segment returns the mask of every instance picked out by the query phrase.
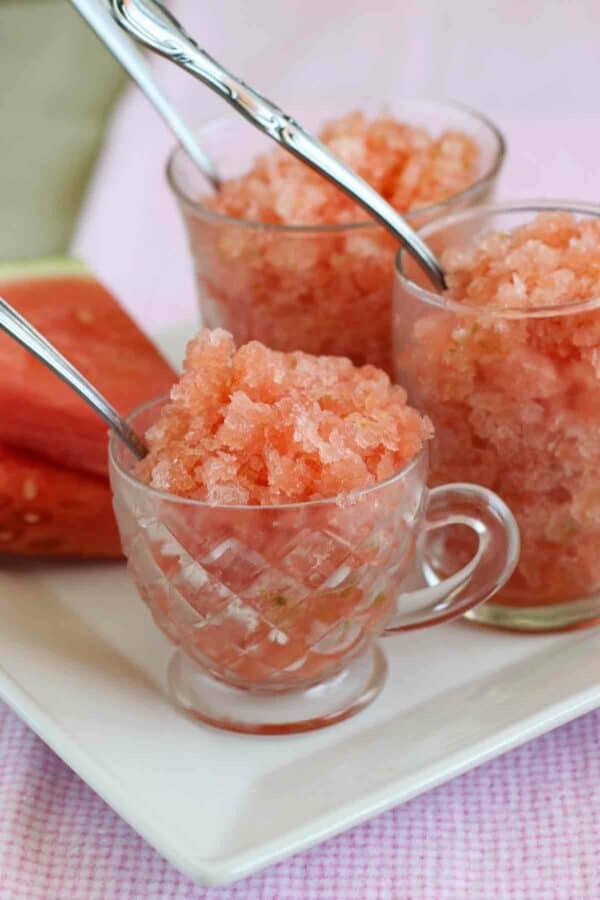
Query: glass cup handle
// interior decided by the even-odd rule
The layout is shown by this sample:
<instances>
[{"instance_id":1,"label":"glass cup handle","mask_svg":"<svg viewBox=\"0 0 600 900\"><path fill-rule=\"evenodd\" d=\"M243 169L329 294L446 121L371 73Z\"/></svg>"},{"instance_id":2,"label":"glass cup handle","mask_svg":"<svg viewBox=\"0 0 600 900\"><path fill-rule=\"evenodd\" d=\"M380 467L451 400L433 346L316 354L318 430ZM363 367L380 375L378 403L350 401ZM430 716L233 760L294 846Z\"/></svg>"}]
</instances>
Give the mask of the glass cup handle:
<instances>
[{"instance_id":1,"label":"glass cup handle","mask_svg":"<svg viewBox=\"0 0 600 900\"><path fill-rule=\"evenodd\" d=\"M506 583L515 569L519 557L520 543L518 526L508 506L493 492L483 487L467 483L452 483L431 489L428 493L425 511L425 523L416 541L416 558L430 584L426 587L399 593L395 600L395 612L385 634L436 624L461 615L490 597ZM466 565L447 578L439 579L427 564L425 545L430 532L451 525L462 525L471 528L478 537L478 546L474 555Z\"/></svg>"}]
</instances>

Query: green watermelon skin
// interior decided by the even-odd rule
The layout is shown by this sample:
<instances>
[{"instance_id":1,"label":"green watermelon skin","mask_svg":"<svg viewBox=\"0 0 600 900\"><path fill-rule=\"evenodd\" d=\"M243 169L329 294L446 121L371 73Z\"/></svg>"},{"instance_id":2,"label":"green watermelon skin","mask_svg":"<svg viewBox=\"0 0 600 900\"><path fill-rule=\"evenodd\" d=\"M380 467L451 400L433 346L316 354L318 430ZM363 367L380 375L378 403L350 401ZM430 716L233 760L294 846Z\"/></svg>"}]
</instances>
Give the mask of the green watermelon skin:
<instances>
[{"instance_id":1,"label":"green watermelon skin","mask_svg":"<svg viewBox=\"0 0 600 900\"><path fill-rule=\"evenodd\" d=\"M0 294L20 312L78 368L123 415L142 402L168 391L176 378L173 370L112 296L79 261L71 258L0 264ZM0 442L25 449L64 466L102 474L107 472L107 428L103 421L61 380L7 335L0 333Z\"/></svg>"},{"instance_id":2,"label":"green watermelon skin","mask_svg":"<svg viewBox=\"0 0 600 900\"><path fill-rule=\"evenodd\" d=\"M113 514L111 492L107 480L103 477L58 466L25 451L17 451L0 444L0 554L41 557L100 559L120 558L121 546Z\"/></svg>"}]
</instances>

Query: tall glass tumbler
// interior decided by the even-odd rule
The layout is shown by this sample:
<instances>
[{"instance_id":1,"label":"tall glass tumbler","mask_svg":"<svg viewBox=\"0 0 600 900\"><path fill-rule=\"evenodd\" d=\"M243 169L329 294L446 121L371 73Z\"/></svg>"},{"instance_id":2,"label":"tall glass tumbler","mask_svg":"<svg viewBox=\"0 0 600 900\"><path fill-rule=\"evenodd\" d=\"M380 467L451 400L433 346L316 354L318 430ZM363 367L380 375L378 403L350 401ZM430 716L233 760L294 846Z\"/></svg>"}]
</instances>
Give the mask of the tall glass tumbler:
<instances>
[{"instance_id":1,"label":"tall glass tumbler","mask_svg":"<svg viewBox=\"0 0 600 900\"><path fill-rule=\"evenodd\" d=\"M520 561L514 575L494 599L468 614L477 621L497 626L530 631L555 630L592 624L600 619L600 296L567 305L520 308L477 307L453 301L432 291L404 252L397 254L394 327L396 374L408 390L412 403L426 410L436 427L429 484L435 485L450 480L474 480L497 492L514 511L523 540ZM508 231L533 219L540 212L559 210L581 218L600 218L600 207L574 203L532 201L473 209L426 225L421 234L436 252L465 246L486 232Z\"/></svg>"},{"instance_id":2,"label":"tall glass tumbler","mask_svg":"<svg viewBox=\"0 0 600 900\"><path fill-rule=\"evenodd\" d=\"M168 163L168 181L178 201L186 228L194 266L202 320L209 327L224 327L233 334L238 344L257 339L274 349L348 356L358 365L370 363L391 371L391 319L394 255L398 244L380 225L368 220L351 224L277 225L231 218L209 210L202 202L212 189L182 149L175 150ZM482 115L458 104L426 99L395 99L384 109L402 122L424 127L435 137L446 131L460 131L470 136L480 149L474 181L468 188L444 200L405 214L412 225L420 225L440 215L490 199L504 158L505 142L497 128ZM273 149L272 142L237 118L211 122L198 131L201 140L226 177L238 176L250 170L257 155ZM302 116L302 123L316 130L333 114L330 107L327 113Z\"/></svg>"}]
</instances>

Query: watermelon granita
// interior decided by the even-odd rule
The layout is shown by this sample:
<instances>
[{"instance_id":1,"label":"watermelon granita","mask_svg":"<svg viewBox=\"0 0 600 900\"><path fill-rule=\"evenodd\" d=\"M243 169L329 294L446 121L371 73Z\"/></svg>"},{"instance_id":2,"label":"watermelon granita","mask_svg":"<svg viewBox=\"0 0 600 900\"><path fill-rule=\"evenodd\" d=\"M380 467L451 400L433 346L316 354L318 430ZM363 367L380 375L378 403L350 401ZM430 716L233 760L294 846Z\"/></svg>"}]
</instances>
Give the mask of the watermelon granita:
<instances>
[{"instance_id":1,"label":"watermelon granita","mask_svg":"<svg viewBox=\"0 0 600 900\"><path fill-rule=\"evenodd\" d=\"M455 306L419 302L400 278L397 299L398 331L397 371L435 422L437 438L432 460L432 482L471 480L492 488L507 502L517 518L523 540L518 570L493 603L532 607L569 602L593 596L600 586L600 219L579 217L564 211L546 211L535 216L520 214L525 221L507 230L482 234L469 246L449 246L443 223L435 223L446 246L441 258L448 275L447 297ZM499 212L494 225L502 224Z\"/></svg>"},{"instance_id":2,"label":"watermelon granita","mask_svg":"<svg viewBox=\"0 0 600 900\"><path fill-rule=\"evenodd\" d=\"M281 148L258 157L246 174L226 180L216 196L194 196L194 204L182 203L196 268L204 325L224 327L233 333L238 345L254 338L277 350L302 350L310 353L346 356L359 366L368 362L391 372L391 306L394 256L398 242L381 227L370 221L366 212L339 189ZM319 135L328 147L365 179L401 213L411 212L413 225L422 221L414 211L455 198L481 176L480 153L474 138L458 130L447 130L435 136L427 130L383 114L370 120L360 112L353 112L327 124ZM425 219L442 210L428 210Z\"/></svg>"},{"instance_id":3,"label":"watermelon granita","mask_svg":"<svg viewBox=\"0 0 600 900\"><path fill-rule=\"evenodd\" d=\"M138 479L122 478L118 466L112 468L116 512L132 574L160 627L206 668L233 683L287 687L319 678L362 649L373 632L378 633L391 616L393 596L412 559L414 524L422 513L426 455L420 452L432 434L430 421L407 405L405 391L372 365L357 369L348 359L271 351L256 341L237 349L227 332L203 330L189 345L180 382L171 391L170 399L140 414L135 427L147 429L148 456L134 467Z\"/></svg>"},{"instance_id":4,"label":"watermelon granita","mask_svg":"<svg viewBox=\"0 0 600 900\"><path fill-rule=\"evenodd\" d=\"M358 368L343 357L316 357L298 351L284 354L254 341L236 350L232 336L225 331L204 329L188 346L182 379L171 391L171 400L147 435L150 453L139 465L139 475L153 487L181 496L217 504L280 504L334 497L374 485L392 476L414 457L429 434L429 422L406 404L406 392L373 366Z\"/></svg>"}]
</instances>

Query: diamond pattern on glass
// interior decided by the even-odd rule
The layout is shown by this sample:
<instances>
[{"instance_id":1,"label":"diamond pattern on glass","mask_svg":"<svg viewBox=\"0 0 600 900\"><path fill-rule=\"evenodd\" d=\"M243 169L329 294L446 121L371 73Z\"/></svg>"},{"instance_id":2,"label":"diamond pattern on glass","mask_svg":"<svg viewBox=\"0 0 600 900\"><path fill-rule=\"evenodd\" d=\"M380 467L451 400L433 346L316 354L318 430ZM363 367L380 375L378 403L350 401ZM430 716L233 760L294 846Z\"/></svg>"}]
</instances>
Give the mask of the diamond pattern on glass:
<instances>
[{"instance_id":1,"label":"diamond pattern on glass","mask_svg":"<svg viewBox=\"0 0 600 900\"><path fill-rule=\"evenodd\" d=\"M244 592L244 597L260 615L265 621L274 626L289 618L290 610L306 600L310 592L304 585L296 581L288 575L274 568L269 568L256 577Z\"/></svg>"},{"instance_id":2,"label":"diamond pattern on glass","mask_svg":"<svg viewBox=\"0 0 600 900\"><path fill-rule=\"evenodd\" d=\"M233 597L228 604L200 625L189 638L197 649L209 658L228 666L257 642L265 639L270 629L270 625L262 620L259 614L249 605L245 603L238 597Z\"/></svg>"},{"instance_id":3,"label":"diamond pattern on glass","mask_svg":"<svg viewBox=\"0 0 600 900\"><path fill-rule=\"evenodd\" d=\"M346 651L352 647L363 635L363 629L359 622L348 620L342 620L334 625L326 634L322 639L312 646L312 652L324 655L338 654Z\"/></svg>"},{"instance_id":4,"label":"diamond pattern on glass","mask_svg":"<svg viewBox=\"0 0 600 900\"><path fill-rule=\"evenodd\" d=\"M313 531L309 529L305 529L294 538L292 547L283 557L280 564L282 569L291 576L302 581L308 587L313 589L323 585L352 553L351 548L348 544L337 536L323 531Z\"/></svg>"},{"instance_id":5,"label":"diamond pattern on glass","mask_svg":"<svg viewBox=\"0 0 600 900\"><path fill-rule=\"evenodd\" d=\"M267 561L258 553L250 549L234 538L229 538L211 549L203 558L202 562L208 572L214 577L219 579L233 592L239 592L248 585L263 571L269 568Z\"/></svg>"},{"instance_id":6,"label":"diamond pattern on glass","mask_svg":"<svg viewBox=\"0 0 600 900\"><path fill-rule=\"evenodd\" d=\"M273 513L258 509L250 511L171 506L163 501L146 502L144 510L129 503L128 491L123 491L116 506L132 574L159 627L204 667L220 677L243 686L274 689L316 681L326 672L331 672L373 632L380 630L392 602L382 589L387 571L396 570L404 552L393 542L407 530L393 503L367 503L359 507L310 507Z\"/></svg>"}]
</instances>

